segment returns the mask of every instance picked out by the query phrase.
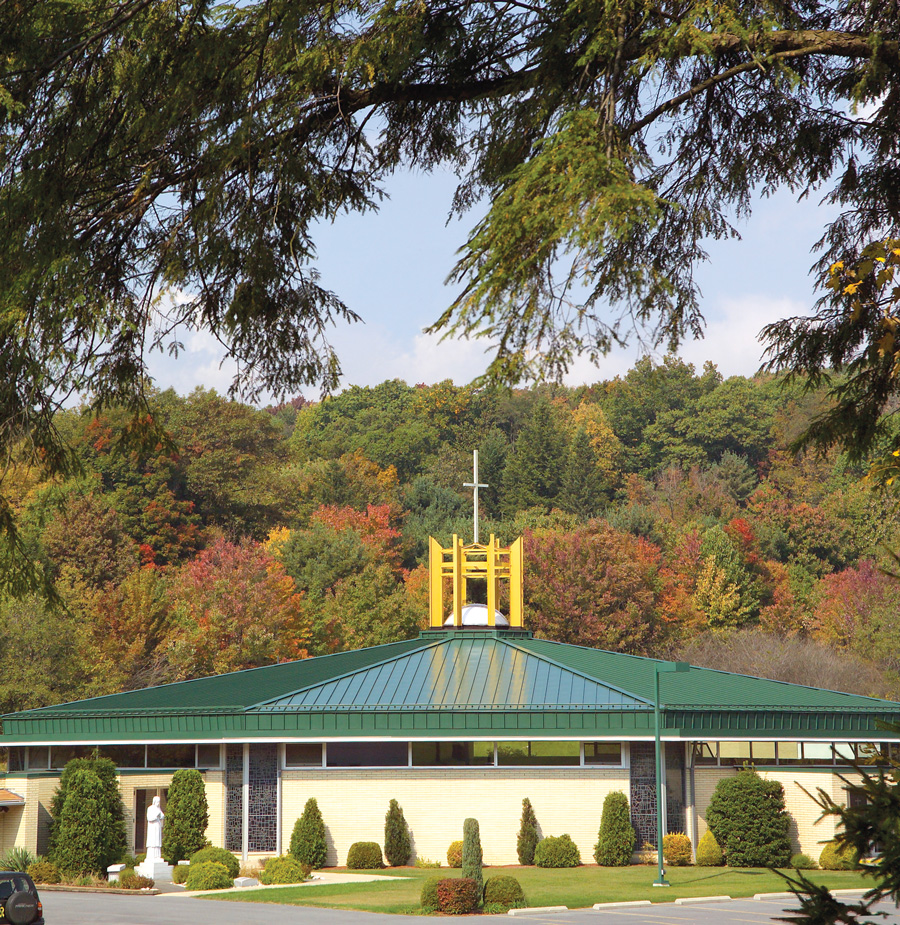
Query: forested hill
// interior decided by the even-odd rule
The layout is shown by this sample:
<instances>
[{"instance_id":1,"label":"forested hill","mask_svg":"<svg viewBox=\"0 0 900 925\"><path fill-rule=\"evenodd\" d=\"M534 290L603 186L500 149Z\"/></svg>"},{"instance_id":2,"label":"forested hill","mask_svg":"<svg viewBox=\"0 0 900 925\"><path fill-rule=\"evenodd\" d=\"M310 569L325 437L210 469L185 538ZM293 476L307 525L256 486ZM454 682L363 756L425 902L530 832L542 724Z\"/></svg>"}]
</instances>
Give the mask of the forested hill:
<instances>
[{"instance_id":1,"label":"forested hill","mask_svg":"<svg viewBox=\"0 0 900 925\"><path fill-rule=\"evenodd\" d=\"M864 469L837 455L794 454L788 447L825 405L823 395L803 394L772 377L728 378L669 359L660 365L641 360L626 376L580 388L544 387L510 392L388 381L374 388L351 388L318 404L301 400L260 411L200 390L185 398L168 391L152 397L153 414L173 440L142 452L118 450L127 414L61 412L56 423L83 463L78 477L48 483L23 466L16 473L12 502L23 523L30 553L51 575L65 607L52 607L38 597L0 602L5 665L0 681L0 707L6 711L417 635L427 612L426 551L429 534L447 543L454 532L470 541L472 449L480 450L482 534L526 538L526 621L535 634L562 641L640 654L685 656L698 663L880 695L896 692L900 584L880 571L900 524L896 500L866 483Z\"/></svg>"}]
</instances>

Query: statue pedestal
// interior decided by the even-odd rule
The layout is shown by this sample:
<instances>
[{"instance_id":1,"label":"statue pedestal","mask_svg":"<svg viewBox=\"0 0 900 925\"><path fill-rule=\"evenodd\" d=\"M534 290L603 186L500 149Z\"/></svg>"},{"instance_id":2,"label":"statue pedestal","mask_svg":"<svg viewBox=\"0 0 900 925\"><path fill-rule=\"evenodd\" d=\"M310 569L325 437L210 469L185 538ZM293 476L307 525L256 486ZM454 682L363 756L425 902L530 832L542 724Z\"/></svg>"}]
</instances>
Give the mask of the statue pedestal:
<instances>
[{"instance_id":1,"label":"statue pedestal","mask_svg":"<svg viewBox=\"0 0 900 925\"><path fill-rule=\"evenodd\" d=\"M151 860L147 859L135 868L137 873L143 876L152 878L155 882L172 882L172 870L174 869L163 860Z\"/></svg>"}]
</instances>

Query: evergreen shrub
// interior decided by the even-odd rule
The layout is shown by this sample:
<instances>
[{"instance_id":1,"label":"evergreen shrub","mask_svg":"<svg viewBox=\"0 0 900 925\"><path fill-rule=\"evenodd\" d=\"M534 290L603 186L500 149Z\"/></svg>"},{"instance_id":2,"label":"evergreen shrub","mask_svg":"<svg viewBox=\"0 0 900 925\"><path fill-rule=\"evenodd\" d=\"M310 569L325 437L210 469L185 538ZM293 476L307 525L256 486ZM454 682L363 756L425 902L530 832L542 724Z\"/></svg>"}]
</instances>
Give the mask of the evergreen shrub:
<instances>
[{"instance_id":1,"label":"evergreen shrub","mask_svg":"<svg viewBox=\"0 0 900 925\"><path fill-rule=\"evenodd\" d=\"M792 868L798 870L808 870L817 869L818 866L815 860L803 853L793 854L790 863Z\"/></svg>"},{"instance_id":2,"label":"evergreen shrub","mask_svg":"<svg viewBox=\"0 0 900 925\"><path fill-rule=\"evenodd\" d=\"M564 834L558 837L549 836L540 840L535 851L534 862L536 866L544 868L566 868L579 866L581 862L579 849L568 834Z\"/></svg>"},{"instance_id":3,"label":"evergreen shrub","mask_svg":"<svg viewBox=\"0 0 900 925\"><path fill-rule=\"evenodd\" d=\"M124 807L119 786L116 767L112 759L100 757L99 752L95 750L92 757L73 759L67 763L60 776L60 780L52 798L50 809L51 818L47 856L61 867L56 856L56 848L63 810L70 782L78 771L90 770L101 780L104 790L103 804L109 815L109 825L103 837L102 857L96 870L105 871L107 867L120 861L127 851L127 844Z\"/></svg>"},{"instance_id":4,"label":"evergreen shrub","mask_svg":"<svg viewBox=\"0 0 900 925\"><path fill-rule=\"evenodd\" d=\"M191 891L196 890L213 890L229 888L233 886L233 878L224 864L214 861L206 861L198 863L191 863L186 884L186 888Z\"/></svg>"},{"instance_id":5,"label":"evergreen shrub","mask_svg":"<svg viewBox=\"0 0 900 925\"><path fill-rule=\"evenodd\" d=\"M443 879L438 882L437 887L438 907L440 912L447 914L467 914L476 910L479 904L481 893L481 885L472 878L463 877L461 878Z\"/></svg>"},{"instance_id":6,"label":"evergreen shrub","mask_svg":"<svg viewBox=\"0 0 900 925\"><path fill-rule=\"evenodd\" d=\"M110 864L108 842L114 822L108 806L106 790L104 784L95 772L86 767L75 771L68 780L65 800L60 817L54 859L61 872L69 878L102 871Z\"/></svg>"},{"instance_id":7,"label":"evergreen shrub","mask_svg":"<svg viewBox=\"0 0 900 925\"><path fill-rule=\"evenodd\" d=\"M483 894L485 908L489 905L500 904L507 908L524 908L526 904L523 890L518 880L514 877L506 875L497 875L486 878Z\"/></svg>"},{"instance_id":8,"label":"evergreen shrub","mask_svg":"<svg viewBox=\"0 0 900 925\"><path fill-rule=\"evenodd\" d=\"M327 846L325 826L323 819L315 798L309 798L305 805L303 813L300 818L296 821L291 838L289 852L299 862L307 865L314 870L324 868L327 858Z\"/></svg>"},{"instance_id":9,"label":"evergreen shrub","mask_svg":"<svg viewBox=\"0 0 900 925\"><path fill-rule=\"evenodd\" d=\"M666 863L672 866L688 866L692 864L692 845L690 839L684 832L673 832L665 835L663 839L663 855Z\"/></svg>"},{"instance_id":10,"label":"evergreen shrub","mask_svg":"<svg viewBox=\"0 0 900 925\"><path fill-rule=\"evenodd\" d=\"M605 797L602 811L597 843L595 847L594 858L599 866L625 866L630 863L634 849L636 837L631 821L628 799L622 791L612 791Z\"/></svg>"},{"instance_id":11,"label":"evergreen shrub","mask_svg":"<svg viewBox=\"0 0 900 925\"><path fill-rule=\"evenodd\" d=\"M209 821L207 797L202 773L195 769L179 769L173 774L167 797L162 842L162 857L170 864L175 865L178 861L188 858L208 844L205 833Z\"/></svg>"},{"instance_id":12,"label":"evergreen shrub","mask_svg":"<svg viewBox=\"0 0 900 925\"><path fill-rule=\"evenodd\" d=\"M258 878L261 884L267 885L300 883L309 879L311 868L299 862L289 854L276 857L268 858L264 867L258 874Z\"/></svg>"},{"instance_id":13,"label":"evergreen shrub","mask_svg":"<svg viewBox=\"0 0 900 925\"><path fill-rule=\"evenodd\" d=\"M447 851L447 856L448 866L451 868L461 868L462 864L462 857L463 841L459 840L451 843Z\"/></svg>"},{"instance_id":14,"label":"evergreen shrub","mask_svg":"<svg viewBox=\"0 0 900 925\"><path fill-rule=\"evenodd\" d=\"M56 884L60 883L61 879L60 873L55 863L42 858L40 858L27 867L27 872L35 883L52 884Z\"/></svg>"},{"instance_id":15,"label":"evergreen shrub","mask_svg":"<svg viewBox=\"0 0 900 925\"><path fill-rule=\"evenodd\" d=\"M173 867L172 878L173 883L180 884L184 884L188 877L190 866L188 865L177 865Z\"/></svg>"},{"instance_id":16,"label":"evergreen shrub","mask_svg":"<svg viewBox=\"0 0 900 925\"><path fill-rule=\"evenodd\" d=\"M439 902L437 892L437 887L443 878L437 877L433 877L425 880L423 883L420 894L420 902L421 906L424 911L437 911L439 907Z\"/></svg>"},{"instance_id":17,"label":"evergreen shrub","mask_svg":"<svg viewBox=\"0 0 900 925\"><path fill-rule=\"evenodd\" d=\"M190 859L191 866L198 864L210 862L220 863L225 867L232 879L238 876L240 871L240 862L232 853L223 848L209 846L201 849L195 852Z\"/></svg>"},{"instance_id":18,"label":"evergreen shrub","mask_svg":"<svg viewBox=\"0 0 900 925\"><path fill-rule=\"evenodd\" d=\"M463 833L462 864L462 878L473 880L477 886L479 902L483 889L483 854L480 839L480 833L478 821L473 818L469 818L464 821Z\"/></svg>"},{"instance_id":19,"label":"evergreen shrub","mask_svg":"<svg viewBox=\"0 0 900 925\"><path fill-rule=\"evenodd\" d=\"M696 866L721 866L724 862L723 853L711 830L707 829L698 844L696 854Z\"/></svg>"},{"instance_id":20,"label":"evergreen shrub","mask_svg":"<svg viewBox=\"0 0 900 925\"><path fill-rule=\"evenodd\" d=\"M748 769L719 781L712 796L707 812L707 823L724 853L727 864L733 867L788 867L792 852L788 835L790 818L785 809L783 786L778 781L762 779L754 770Z\"/></svg>"},{"instance_id":21,"label":"evergreen shrub","mask_svg":"<svg viewBox=\"0 0 900 925\"><path fill-rule=\"evenodd\" d=\"M851 845L841 849L836 839L825 843L819 859L819 866L825 870L852 870L858 866L858 853Z\"/></svg>"},{"instance_id":22,"label":"evergreen shrub","mask_svg":"<svg viewBox=\"0 0 900 925\"><path fill-rule=\"evenodd\" d=\"M525 797L522 802L523 806L519 832L517 839L517 854L520 865L527 866L533 865L535 848L539 840L536 815L529 799Z\"/></svg>"},{"instance_id":23,"label":"evergreen shrub","mask_svg":"<svg viewBox=\"0 0 900 925\"><path fill-rule=\"evenodd\" d=\"M390 867L407 865L412 851L411 841L408 827L404 817L402 809L396 800L392 799L389 804L389 808L385 818L384 855Z\"/></svg>"},{"instance_id":24,"label":"evergreen shrub","mask_svg":"<svg viewBox=\"0 0 900 925\"><path fill-rule=\"evenodd\" d=\"M374 842L356 842L351 845L347 857L347 868L352 869L378 869L384 867L381 846Z\"/></svg>"}]
</instances>

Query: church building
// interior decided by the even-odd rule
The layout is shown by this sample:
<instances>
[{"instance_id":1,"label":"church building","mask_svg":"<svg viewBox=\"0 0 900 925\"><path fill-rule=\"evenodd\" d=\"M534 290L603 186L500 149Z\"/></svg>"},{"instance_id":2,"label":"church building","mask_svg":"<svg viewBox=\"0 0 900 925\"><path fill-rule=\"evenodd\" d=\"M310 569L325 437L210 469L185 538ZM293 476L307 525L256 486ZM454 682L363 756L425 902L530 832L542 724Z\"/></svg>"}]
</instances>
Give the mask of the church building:
<instances>
[{"instance_id":1,"label":"church building","mask_svg":"<svg viewBox=\"0 0 900 925\"><path fill-rule=\"evenodd\" d=\"M0 788L0 851L15 845L45 851L51 799L66 761L98 750L118 765L130 842L139 853L146 843L146 809L158 795L163 803L174 770L197 767L204 777L209 805L209 840L245 858L283 853L307 799L315 796L327 827L330 865L342 865L354 841L382 841L389 800L398 799L411 831L415 857L445 862L448 845L461 837L464 818L478 818L486 865L517 863L516 840L524 797L531 799L542 835L570 834L586 862L591 862L605 796L613 790L627 794L639 845L656 844L658 812L666 831L685 831L695 845L705 830L705 813L716 783L748 764L784 785L794 848L818 858L822 842L833 835L833 821L817 821L818 809L807 794L821 787L839 802L846 799L842 775L899 735L882 731L882 722L900 723L899 703L559 643L533 637L522 604L523 561L522 540L503 548L493 536L484 543L465 544L455 536L447 549L431 540L430 625L415 639L5 715L0 743L8 749L8 770Z\"/></svg>"}]
</instances>

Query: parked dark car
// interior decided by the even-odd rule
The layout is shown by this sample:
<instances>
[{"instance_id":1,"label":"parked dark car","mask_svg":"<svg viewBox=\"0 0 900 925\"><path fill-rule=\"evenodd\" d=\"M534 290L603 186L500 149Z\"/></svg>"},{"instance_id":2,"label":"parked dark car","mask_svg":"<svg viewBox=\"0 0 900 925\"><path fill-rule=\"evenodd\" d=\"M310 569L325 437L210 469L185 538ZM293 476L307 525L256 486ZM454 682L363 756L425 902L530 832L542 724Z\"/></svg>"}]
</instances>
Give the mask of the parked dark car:
<instances>
[{"instance_id":1,"label":"parked dark car","mask_svg":"<svg viewBox=\"0 0 900 925\"><path fill-rule=\"evenodd\" d=\"M0 871L0 923L12 925L44 925L42 904L33 881L27 873L21 872Z\"/></svg>"}]
</instances>

